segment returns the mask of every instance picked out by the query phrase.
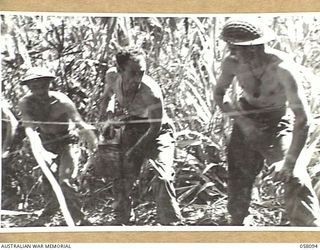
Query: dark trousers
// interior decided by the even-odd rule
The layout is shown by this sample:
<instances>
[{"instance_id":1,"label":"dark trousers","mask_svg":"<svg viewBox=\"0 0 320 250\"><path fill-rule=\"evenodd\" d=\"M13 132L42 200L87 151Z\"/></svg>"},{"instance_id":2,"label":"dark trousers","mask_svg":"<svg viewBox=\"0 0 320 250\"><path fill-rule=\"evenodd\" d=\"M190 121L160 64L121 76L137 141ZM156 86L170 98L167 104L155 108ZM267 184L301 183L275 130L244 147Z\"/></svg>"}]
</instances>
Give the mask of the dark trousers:
<instances>
[{"instance_id":1,"label":"dark trousers","mask_svg":"<svg viewBox=\"0 0 320 250\"><path fill-rule=\"evenodd\" d=\"M175 172L173 168L174 150L174 143L173 128L168 124L164 124L156 139L152 142L138 154L129 162L123 161L119 175L114 180L113 190L115 198L114 206L118 223L124 224L128 223L131 211L131 202L130 198L134 182L137 180L144 161L148 160L154 171L153 171L156 177L152 183L152 188L156 204L159 222L164 225L180 221L181 217L180 210L176 198L175 190L173 184ZM122 152L124 153L134 145L148 129L149 123L127 124L122 135Z\"/></svg>"},{"instance_id":2,"label":"dark trousers","mask_svg":"<svg viewBox=\"0 0 320 250\"><path fill-rule=\"evenodd\" d=\"M228 210L232 217L232 225L242 225L244 219L248 214L248 209L250 205L252 187L256 177L259 173L264 165L265 160L269 166L276 164L283 164L285 154L291 142L291 131L285 131L289 128L286 120L279 120L264 128L264 133L263 138L257 138L257 143L253 144L248 142L237 124L234 124L230 140L227 146L228 170L229 175L228 184ZM310 178L305 167L301 161L297 161L297 165L293 173L293 177L288 183L284 183L284 188L285 192L284 197L286 211L290 220L291 225L300 226L320 226L320 213L319 202L312 187Z\"/></svg>"}]
</instances>

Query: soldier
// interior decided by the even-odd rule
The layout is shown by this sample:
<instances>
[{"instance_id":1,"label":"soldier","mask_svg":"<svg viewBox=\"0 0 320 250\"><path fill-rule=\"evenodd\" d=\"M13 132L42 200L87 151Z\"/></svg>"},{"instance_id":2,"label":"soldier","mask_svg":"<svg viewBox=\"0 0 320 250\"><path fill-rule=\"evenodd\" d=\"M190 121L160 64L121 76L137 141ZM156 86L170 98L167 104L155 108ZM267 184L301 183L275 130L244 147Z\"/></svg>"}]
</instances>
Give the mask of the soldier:
<instances>
[{"instance_id":1,"label":"soldier","mask_svg":"<svg viewBox=\"0 0 320 250\"><path fill-rule=\"evenodd\" d=\"M251 197L251 191L255 178L266 162L270 166L275 166L274 181L283 181L285 190L284 198L286 205L286 210L292 226L320 226L320 208L305 165L298 159L307 139L309 124L309 113L306 98L303 92L302 83L297 76L297 71L292 61L279 55L273 50L268 49L264 44L270 41L274 38L271 31L258 25L262 21L241 20L231 19L223 27L221 37L227 43L230 53L222 63L221 73L214 91L215 102L221 109L225 113L234 120L233 130L227 149L229 179L228 184L228 209L232 218L232 225L242 225L244 219L248 214ZM235 77L243 93L237 103L225 102L224 96ZM291 129L288 108L292 111L294 119L292 131Z\"/></svg>"},{"instance_id":2,"label":"soldier","mask_svg":"<svg viewBox=\"0 0 320 250\"><path fill-rule=\"evenodd\" d=\"M67 206L74 221L78 225L85 224L84 216L81 210L81 206L74 190L73 182L76 177L78 168L78 156L75 152L75 148L77 141L76 133L72 129L72 124L79 130L78 133L83 140L87 142L90 151L94 151L96 147L97 139L93 131L94 128L83 121L74 104L65 94L55 91L49 91L50 82L56 77L46 68L35 67L28 70L25 76L21 81L21 85L26 85L29 89L31 93L26 94L20 101L19 105L26 134L29 139L33 153L38 155L51 167L56 163L57 169L54 174L58 181L64 194ZM56 214L59 204L50 186L48 191L49 200L39 220L35 225L40 225L45 222L49 222L49 217Z\"/></svg>"},{"instance_id":3,"label":"soldier","mask_svg":"<svg viewBox=\"0 0 320 250\"><path fill-rule=\"evenodd\" d=\"M116 54L117 68L110 68L106 76L106 83L102 99L100 110L100 121L104 116L108 105L112 96L114 95L126 118L122 120L125 123L121 137L121 148L123 156L123 163L115 176L113 185L115 200L114 204L116 215L116 223L123 224L127 224L130 218L131 206L130 194L135 180L138 178L141 167L145 159L148 159L153 167L156 177L152 186L155 198L159 220L162 225L173 225L181 222L181 217L180 210L176 200L175 191L173 184L174 178L173 160L174 156L174 129L165 113L162 94L159 86L152 78L145 74L146 64L143 52L132 49Z\"/></svg>"}]
</instances>

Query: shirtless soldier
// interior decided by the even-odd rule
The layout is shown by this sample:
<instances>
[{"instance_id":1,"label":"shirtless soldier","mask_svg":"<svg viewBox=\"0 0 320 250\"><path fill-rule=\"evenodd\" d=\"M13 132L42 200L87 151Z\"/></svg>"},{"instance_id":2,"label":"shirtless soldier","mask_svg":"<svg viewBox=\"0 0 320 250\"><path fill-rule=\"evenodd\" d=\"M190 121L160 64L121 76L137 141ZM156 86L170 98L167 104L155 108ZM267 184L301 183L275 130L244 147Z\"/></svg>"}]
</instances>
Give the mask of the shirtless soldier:
<instances>
[{"instance_id":1,"label":"shirtless soldier","mask_svg":"<svg viewBox=\"0 0 320 250\"><path fill-rule=\"evenodd\" d=\"M139 50L130 49L126 51L120 52L116 56L117 68L112 68L108 70L106 77L106 83L100 108L100 120L105 119L106 109L112 96L114 95L122 111L121 114L127 117L123 120L125 124L122 134L121 143L121 148L123 155L123 163L119 176L114 178L113 187L115 199L114 205L116 216L116 223L121 224L125 224L129 223L131 208L130 194L134 182L138 177L142 165L145 159L149 160L157 177L153 182L152 188L155 198L159 220L162 225L173 225L180 222L181 217L179 207L177 203L173 184L174 178L173 160L174 154L174 144L173 127L165 113L162 94L159 86L152 78L145 74L146 67L145 56L143 52Z\"/></svg>"},{"instance_id":2,"label":"shirtless soldier","mask_svg":"<svg viewBox=\"0 0 320 250\"><path fill-rule=\"evenodd\" d=\"M79 129L78 134L87 142L89 150L92 151L96 148L97 139L93 131L93 127L87 124L83 121L74 104L65 94L55 91L49 91L50 82L56 77L46 68L35 67L28 70L24 78L21 82L21 85L26 85L29 89L31 93L27 94L20 100L19 105L26 133L30 141L33 152L39 154L48 165L52 167L54 163L57 165L57 170L54 174L60 185L65 198L68 209L76 225L82 224L86 223L81 212L81 206L76 196L76 192L72 186L73 181L77 174L77 170L78 159L75 153L76 134L71 131L71 126L74 122L74 126ZM56 213L59 205L55 196L47 180L45 182L48 189L48 204L35 225L40 225L48 221L49 217Z\"/></svg>"},{"instance_id":3,"label":"shirtless soldier","mask_svg":"<svg viewBox=\"0 0 320 250\"><path fill-rule=\"evenodd\" d=\"M275 167L274 180L283 182L285 190L284 196L286 209L291 225L298 226L320 226L320 211L318 202L305 166L298 158L306 142L309 124L307 102L300 82L296 75L297 70L293 66L293 62L280 57L275 51L265 47L265 44L274 38L268 30L258 26L259 21L233 19L228 21L223 28L221 35L222 39L227 43L230 53L224 60L222 64L221 74L218 80L214 93L216 104L228 115L234 120L233 130L227 147L228 167L229 178L228 183L228 209L232 219L232 225L243 225L243 220L247 216L251 198L251 191L255 178L262 168L265 160L268 165ZM226 91L233 81L235 77L242 91L242 95L236 103L224 100ZM291 109L294 119L293 130L290 130L290 120L288 115Z\"/></svg>"}]
</instances>

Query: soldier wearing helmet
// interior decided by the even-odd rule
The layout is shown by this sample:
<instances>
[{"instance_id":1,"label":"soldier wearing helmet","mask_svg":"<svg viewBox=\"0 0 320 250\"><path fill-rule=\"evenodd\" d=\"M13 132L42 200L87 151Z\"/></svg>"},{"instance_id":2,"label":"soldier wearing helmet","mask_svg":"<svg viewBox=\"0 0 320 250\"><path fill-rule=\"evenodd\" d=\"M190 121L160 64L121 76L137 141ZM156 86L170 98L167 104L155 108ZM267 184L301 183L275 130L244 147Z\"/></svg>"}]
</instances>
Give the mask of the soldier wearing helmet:
<instances>
[{"instance_id":1,"label":"soldier wearing helmet","mask_svg":"<svg viewBox=\"0 0 320 250\"><path fill-rule=\"evenodd\" d=\"M88 143L89 150L95 150L97 140L92 126L87 124L83 121L74 104L65 94L55 91L49 91L50 82L56 77L46 68L36 67L28 70L21 82L21 85L26 85L31 91L20 100L19 105L26 133L29 139L33 153L38 155L51 167L58 166L54 174L58 181L64 194L68 208L75 223L84 223L84 216L81 211L81 207L72 184L77 174L77 167L78 161L75 146L77 134L72 131L71 121L78 130L80 137ZM57 201L46 180L46 187L50 190L47 192L48 198L47 205L39 219L34 225L42 225L49 220L50 216L54 215L59 207Z\"/></svg>"},{"instance_id":2,"label":"soldier wearing helmet","mask_svg":"<svg viewBox=\"0 0 320 250\"><path fill-rule=\"evenodd\" d=\"M284 198L286 205L286 212L291 224L295 226L320 226L320 212L319 203L312 187L311 182L301 156L307 138L309 125L309 112L305 95L302 88L302 83L297 73L294 63L284 56L264 45L275 38L274 34L268 29L260 25L260 20L231 19L224 26L221 33L221 38L226 42L230 52L223 61L220 75L214 91L215 103L234 121L232 133L227 148L229 178L228 183L228 210L231 215L233 225L243 225L244 219L248 214L251 198L251 190L256 177L261 170L265 163L275 169L273 176L274 180L283 182L285 191ZM226 101L226 91L231 85L235 78L242 91L241 95L236 102Z\"/></svg>"}]
</instances>

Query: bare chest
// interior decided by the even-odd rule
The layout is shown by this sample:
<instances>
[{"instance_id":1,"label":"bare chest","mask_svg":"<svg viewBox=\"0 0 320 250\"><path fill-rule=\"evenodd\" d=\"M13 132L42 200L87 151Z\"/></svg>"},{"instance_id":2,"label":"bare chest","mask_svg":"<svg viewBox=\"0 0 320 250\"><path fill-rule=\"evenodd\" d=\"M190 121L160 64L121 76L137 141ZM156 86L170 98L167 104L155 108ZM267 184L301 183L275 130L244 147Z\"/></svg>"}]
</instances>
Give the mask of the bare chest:
<instances>
[{"instance_id":1,"label":"bare chest","mask_svg":"<svg viewBox=\"0 0 320 250\"><path fill-rule=\"evenodd\" d=\"M33 101L28 108L29 117L35 122L37 126L41 128L41 130L50 133L66 130L68 128L68 124L69 118L66 107L63 104L56 100L52 100L49 102Z\"/></svg>"},{"instance_id":2,"label":"bare chest","mask_svg":"<svg viewBox=\"0 0 320 250\"><path fill-rule=\"evenodd\" d=\"M243 94L250 103L254 105L263 107L270 106L283 106L286 101L285 91L283 86L279 78L275 69L271 67L260 70L255 71L246 66L242 66L239 70L236 75L240 87L241 87Z\"/></svg>"},{"instance_id":3,"label":"bare chest","mask_svg":"<svg viewBox=\"0 0 320 250\"><path fill-rule=\"evenodd\" d=\"M148 100L148 96L144 95L143 91L141 89L137 89L130 91L124 91L120 86L114 91L116 99L120 105L120 107L124 109L128 114L129 115L133 115L143 117L147 117L148 115L148 109L149 105Z\"/></svg>"}]
</instances>

